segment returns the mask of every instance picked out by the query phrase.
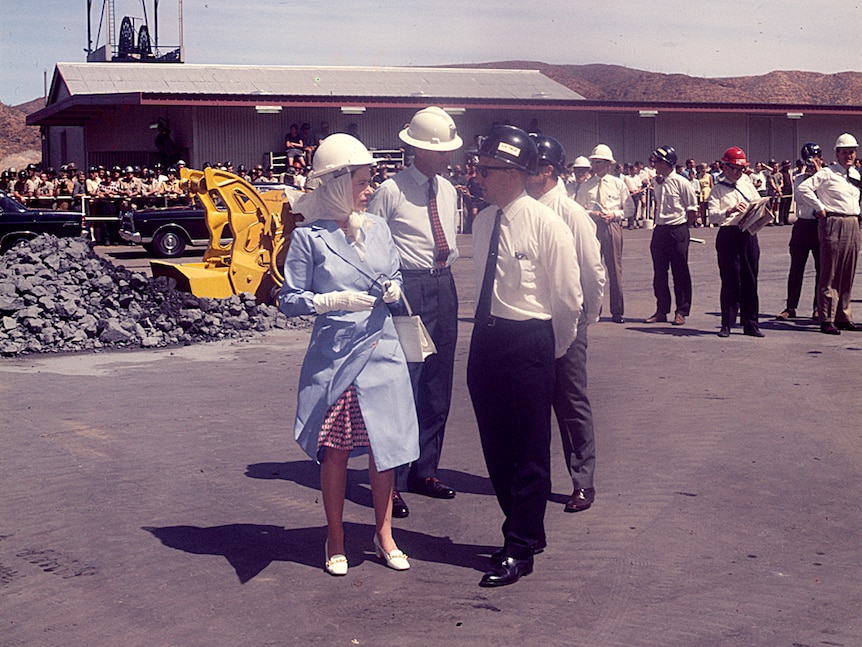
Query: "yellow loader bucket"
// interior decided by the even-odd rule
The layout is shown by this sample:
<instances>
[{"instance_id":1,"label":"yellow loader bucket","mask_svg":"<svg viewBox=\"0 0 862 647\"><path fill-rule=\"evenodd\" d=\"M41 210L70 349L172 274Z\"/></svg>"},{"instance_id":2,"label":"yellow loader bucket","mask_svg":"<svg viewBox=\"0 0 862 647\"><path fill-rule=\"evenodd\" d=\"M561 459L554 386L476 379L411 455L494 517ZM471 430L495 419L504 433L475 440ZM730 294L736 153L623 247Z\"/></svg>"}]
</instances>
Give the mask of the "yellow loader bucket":
<instances>
[{"instance_id":1,"label":"yellow loader bucket","mask_svg":"<svg viewBox=\"0 0 862 647\"><path fill-rule=\"evenodd\" d=\"M228 275L228 267L215 267L209 266L205 263L186 263L179 265L166 262L153 260L151 266L153 277L165 276L176 280L177 289L202 297L219 298L227 298L235 293Z\"/></svg>"}]
</instances>

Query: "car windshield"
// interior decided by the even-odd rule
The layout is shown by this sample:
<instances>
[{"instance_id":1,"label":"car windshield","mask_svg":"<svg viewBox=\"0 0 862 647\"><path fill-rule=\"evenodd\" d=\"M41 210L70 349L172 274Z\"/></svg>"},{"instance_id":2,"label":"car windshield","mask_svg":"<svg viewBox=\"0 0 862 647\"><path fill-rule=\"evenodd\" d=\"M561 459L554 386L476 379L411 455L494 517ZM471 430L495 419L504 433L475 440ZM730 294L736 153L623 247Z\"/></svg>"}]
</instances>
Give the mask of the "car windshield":
<instances>
[{"instance_id":1,"label":"car windshield","mask_svg":"<svg viewBox=\"0 0 862 647\"><path fill-rule=\"evenodd\" d=\"M22 213L26 211L26 208L21 204L3 192L0 192L0 211L5 212L15 212Z\"/></svg>"}]
</instances>

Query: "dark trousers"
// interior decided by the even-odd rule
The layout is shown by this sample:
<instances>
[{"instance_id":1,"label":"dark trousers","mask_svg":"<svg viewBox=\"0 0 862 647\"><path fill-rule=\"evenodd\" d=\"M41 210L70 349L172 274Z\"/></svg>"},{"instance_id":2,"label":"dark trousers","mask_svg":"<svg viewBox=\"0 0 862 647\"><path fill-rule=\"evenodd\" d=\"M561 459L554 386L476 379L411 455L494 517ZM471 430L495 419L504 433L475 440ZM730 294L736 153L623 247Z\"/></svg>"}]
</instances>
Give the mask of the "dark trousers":
<instances>
[{"instance_id":1,"label":"dark trousers","mask_svg":"<svg viewBox=\"0 0 862 647\"><path fill-rule=\"evenodd\" d=\"M676 225L659 225L654 228L650 245L650 249L654 270L653 286L657 304L656 313L667 314L671 311L671 297L668 278L668 269L673 274L674 296L677 312L685 316L689 316L692 297L692 283L688 265L689 233L687 223Z\"/></svg>"},{"instance_id":2,"label":"dark trousers","mask_svg":"<svg viewBox=\"0 0 862 647\"><path fill-rule=\"evenodd\" d=\"M449 271L433 275L429 272L402 271L404 291L414 313L419 314L437 348L437 353L429 356L423 363L409 363L409 369L415 398L419 430L420 457L414 463L396 468L395 479L395 489L408 490L410 480L436 477L441 454L445 428L450 408L453 380L454 358L457 339L458 307L458 298L453 277Z\"/></svg>"},{"instance_id":3,"label":"dark trousers","mask_svg":"<svg viewBox=\"0 0 862 647\"><path fill-rule=\"evenodd\" d=\"M531 558L534 547L545 544L544 516L551 485L550 476L550 420L555 376L553 328L550 321L510 321L496 318L493 325L475 326L472 334L467 370L467 382L478 425L486 466L500 507L505 518L502 528L506 555L520 559Z\"/></svg>"},{"instance_id":4,"label":"dark trousers","mask_svg":"<svg viewBox=\"0 0 862 647\"><path fill-rule=\"evenodd\" d=\"M585 489L594 487L594 475L596 456L594 431L591 406L587 393L587 323L579 323L576 337L564 356L555 360L556 379L554 391L553 406L560 432L566 464L575 489Z\"/></svg>"},{"instance_id":5,"label":"dark trousers","mask_svg":"<svg viewBox=\"0 0 862 647\"><path fill-rule=\"evenodd\" d=\"M813 256L816 274L813 309L817 310L817 286L819 282L820 270L820 251L817 219L797 219L792 230L789 246L791 261L787 285L787 294L786 309L791 310L796 310L799 304L805 268L808 260L809 253Z\"/></svg>"},{"instance_id":6,"label":"dark trousers","mask_svg":"<svg viewBox=\"0 0 862 647\"><path fill-rule=\"evenodd\" d=\"M760 252L757 237L747 233L734 226L722 226L716 237L716 249L721 281L720 298L722 327L732 328L739 313L740 322L745 329L757 325L759 304L757 289L757 280Z\"/></svg>"},{"instance_id":7,"label":"dark trousers","mask_svg":"<svg viewBox=\"0 0 862 647\"><path fill-rule=\"evenodd\" d=\"M609 287L610 307L611 314L620 316L624 315L624 303L622 287L622 264L623 242L621 224L615 221L609 223L600 219L596 219L597 237L600 243L601 255L606 266Z\"/></svg>"}]
</instances>

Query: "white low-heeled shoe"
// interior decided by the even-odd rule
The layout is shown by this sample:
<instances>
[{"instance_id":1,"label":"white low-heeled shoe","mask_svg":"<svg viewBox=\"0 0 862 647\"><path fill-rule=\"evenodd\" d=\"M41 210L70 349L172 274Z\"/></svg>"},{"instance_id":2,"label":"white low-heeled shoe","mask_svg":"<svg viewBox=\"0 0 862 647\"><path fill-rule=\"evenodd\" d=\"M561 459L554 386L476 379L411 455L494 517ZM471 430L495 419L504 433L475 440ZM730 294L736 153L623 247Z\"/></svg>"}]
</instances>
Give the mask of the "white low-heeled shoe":
<instances>
[{"instance_id":1,"label":"white low-heeled shoe","mask_svg":"<svg viewBox=\"0 0 862 647\"><path fill-rule=\"evenodd\" d=\"M375 533L373 541L377 557L385 560L386 565L390 568L399 571L409 570L410 566L407 555L397 548L388 553L384 551L379 542L377 535Z\"/></svg>"},{"instance_id":2,"label":"white low-heeled shoe","mask_svg":"<svg viewBox=\"0 0 862 647\"><path fill-rule=\"evenodd\" d=\"M342 554L337 554L330 557L328 555L328 541L325 545L325 555L326 559L325 564L325 569L330 575L337 576L343 576L347 574L348 570L348 562L346 556Z\"/></svg>"}]
</instances>

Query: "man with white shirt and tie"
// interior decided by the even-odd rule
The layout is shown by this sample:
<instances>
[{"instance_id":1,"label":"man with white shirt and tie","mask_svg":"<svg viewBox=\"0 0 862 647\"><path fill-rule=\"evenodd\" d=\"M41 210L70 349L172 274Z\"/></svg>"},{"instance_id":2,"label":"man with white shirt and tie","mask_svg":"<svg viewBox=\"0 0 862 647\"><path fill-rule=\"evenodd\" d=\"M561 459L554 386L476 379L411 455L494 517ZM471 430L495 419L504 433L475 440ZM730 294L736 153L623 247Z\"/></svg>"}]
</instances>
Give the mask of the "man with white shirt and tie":
<instances>
[{"instance_id":1,"label":"man with white shirt and tie","mask_svg":"<svg viewBox=\"0 0 862 647\"><path fill-rule=\"evenodd\" d=\"M855 166L858 143L853 135L845 133L838 137L835 146L836 162L822 169L799 185L799 194L805 200L815 205L815 215L819 221L820 259L820 274L818 286L818 304L821 333L836 335L843 331L860 331L862 327L853 322L851 311L851 294L862 236L860 232L860 193L862 182L859 171Z\"/></svg>"},{"instance_id":2,"label":"man with white shirt and tie","mask_svg":"<svg viewBox=\"0 0 862 647\"><path fill-rule=\"evenodd\" d=\"M555 359L563 356L573 341L583 301L576 251L571 231L555 212L528 195L525 190L528 176L536 173L537 148L526 132L513 126L494 126L475 153L479 156L477 171L489 207L478 214L473 227L474 258L478 299L467 367L467 382L477 421L486 466L503 515L503 547L491 556L491 568L481 579L480 586L489 587L509 585L533 571L533 555L545 547L544 515L550 488L550 419L555 379Z\"/></svg>"},{"instance_id":3,"label":"man with white shirt and tie","mask_svg":"<svg viewBox=\"0 0 862 647\"><path fill-rule=\"evenodd\" d=\"M538 150L537 174L527 178L527 192L542 204L549 207L562 218L573 234L583 299L583 311L578 320L576 336L564 355L555 361L556 376L553 407L558 423L567 466L573 485L573 492L563 510L573 513L589 509L595 500L594 476L596 459L594 428L591 405L587 392L587 325L598 321L604 293L605 277L595 225L583 207L567 196L566 189L559 184L559 175L565 167L565 152L559 141L547 135L532 135Z\"/></svg>"},{"instance_id":4,"label":"man with white shirt and tie","mask_svg":"<svg viewBox=\"0 0 862 647\"><path fill-rule=\"evenodd\" d=\"M452 155L462 144L453 120L442 108L433 106L417 111L408 126L399 133L400 139L413 148L415 155L412 165L381 184L369 202L368 212L382 216L387 221L400 256L404 292L414 314L420 315L436 346L437 353L429 356L424 363L409 364L419 424L420 458L411 465L397 468L393 498L393 517L408 517L409 511L399 492L406 490L439 499L455 498L455 490L439 481L437 473L451 399L457 330L458 298L450 267L458 257L456 241L457 193L452 184L441 175L447 171Z\"/></svg>"},{"instance_id":5,"label":"man with white shirt and tie","mask_svg":"<svg viewBox=\"0 0 862 647\"><path fill-rule=\"evenodd\" d=\"M597 144L589 158L593 175L580 186L575 200L586 209L596 224L601 253L607 269L612 321L616 323L624 323L624 303L622 287L622 253L623 249L622 222L630 219L634 213L634 205L624 181L610 173L612 166L615 162L611 148L604 144Z\"/></svg>"}]
</instances>

